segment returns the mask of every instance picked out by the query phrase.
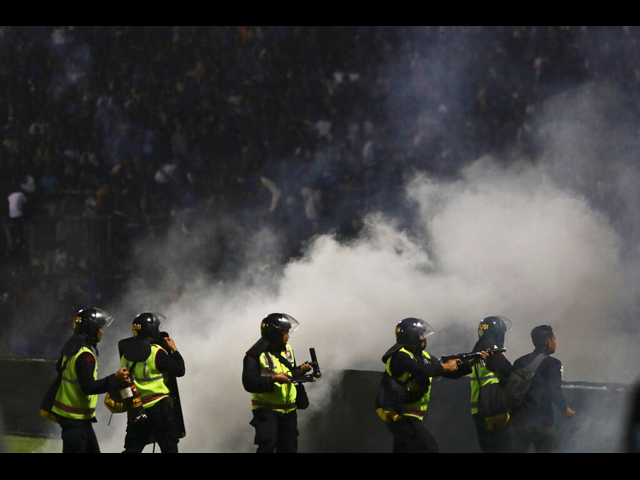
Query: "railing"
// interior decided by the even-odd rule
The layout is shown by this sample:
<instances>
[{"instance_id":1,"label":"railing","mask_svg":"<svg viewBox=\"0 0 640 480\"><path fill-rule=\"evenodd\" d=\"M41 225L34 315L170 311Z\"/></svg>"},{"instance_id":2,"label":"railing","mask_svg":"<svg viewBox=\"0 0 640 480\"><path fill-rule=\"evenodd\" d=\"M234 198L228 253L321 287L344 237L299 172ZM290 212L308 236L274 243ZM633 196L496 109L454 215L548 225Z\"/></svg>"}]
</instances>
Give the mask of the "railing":
<instances>
[{"instance_id":1,"label":"railing","mask_svg":"<svg viewBox=\"0 0 640 480\"><path fill-rule=\"evenodd\" d=\"M106 266L110 260L113 244L113 219L109 217L60 216L40 218L29 223L27 230L27 239L29 247L29 254L31 261L44 259L52 255L62 255L93 265Z\"/></svg>"}]
</instances>

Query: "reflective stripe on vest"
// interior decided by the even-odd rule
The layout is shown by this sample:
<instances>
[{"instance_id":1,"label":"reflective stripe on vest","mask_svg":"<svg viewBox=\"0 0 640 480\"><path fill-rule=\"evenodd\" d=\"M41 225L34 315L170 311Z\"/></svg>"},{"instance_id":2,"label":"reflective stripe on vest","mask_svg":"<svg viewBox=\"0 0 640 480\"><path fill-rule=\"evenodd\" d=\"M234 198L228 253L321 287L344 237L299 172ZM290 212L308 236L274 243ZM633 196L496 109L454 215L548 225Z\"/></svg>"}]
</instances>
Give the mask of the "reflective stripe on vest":
<instances>
[{"instance_id":1,"label":"reflective stripe on vest","mask_svg":"<svg viewBox=\"0 0 640 480\"><path fill-rule=\"evenodd\" d=\"M478 414L478 402L480 391L480 389L490 384L498 384L499 380L496 374L487 369L486 366L481 366L478 363L473 369L471 375L471 403L470 405L472 414ZM498 347L494 345L492 348L497 349Z\"/></svg>"},{"instance_id":2,"label":"reflective stripe on vest","mask_svg":"<svg viewBox=\"0 0 640 480\"><path fill-rule=\"evenodd\" d=\"M159 351L167 352L156 344L151 344L151 353L145 362L136 363L132 372L131 367L135 362L127 361L124 356L121 359L121 365L130 370L131 375L143 404L144 408L149 408L168 396L169 390L164 381L164 376L158 369L156 365L156 357Z\"/></svg>"},{"instance_id":3,"label":"reflective stripe on vest","mask_svg":"<svg viewBox=\"0 0 640 480\"><path fill-rule=\"evenodd\" d=\"M422 420L426 414L429 404L430 399L431 383L422 398L415 402L403 405L403 416L410 416ZM405 389L410 392L416 390L419 388L413 380L412 375L406 372L396 379L405 384ZM387 373L391 376L390 366L392 357L387 360L386 369ZM409 355L413 359L415 359L414 355L409 351L403 348L398 351ZM429 361L431 358L427 351L422 351L422 355ZM429 381L432 382L432 377L429 377Z\"/></svg>"},{"instance_id":4,"label":"reflective stripe on vest","mask_svg":"<svg viewBox=\"0 0 640 480\"><path fill-rule=\"evenodd\" d=\"M297 389L293 383L287 384L282 384L274 383L272 391L252 394L252 410L261 408L268 409L283 413L289 413L296 410ZM259 357L262 376L270 376L274 374L283 373L290 376L292 371L275 356L267 352L262 352ZM283 356L291 365L295 365L293 350L288 343Z\"/></svg>"},{"instance_id":5,"label":"reflective stripe on vest","mask_svg":"<svg viewBox=\"0 0 640 480\"><path fill-rule=\"evenodd\" d=\"M97 395L86 395L82 389L77 375L76 362L79 356L86 352L93 354L92 350L86 347L82 347L76 354L68 359L64 356L62 365L66 364L62 373L60 386L56 395L51 411L65 418L87 420L94 417L97 403ZM97 379L97 362L93 374L94 381Z\"/></svg>"}]
</instances>

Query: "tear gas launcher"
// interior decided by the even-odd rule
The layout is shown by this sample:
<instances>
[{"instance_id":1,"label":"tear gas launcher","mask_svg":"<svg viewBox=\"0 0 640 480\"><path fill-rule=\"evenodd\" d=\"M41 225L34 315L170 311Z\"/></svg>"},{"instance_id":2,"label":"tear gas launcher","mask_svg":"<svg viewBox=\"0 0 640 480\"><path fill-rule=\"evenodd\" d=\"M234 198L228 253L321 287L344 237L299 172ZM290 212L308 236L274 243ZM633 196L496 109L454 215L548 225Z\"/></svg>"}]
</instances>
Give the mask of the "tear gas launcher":
<instances>
[{"instance_id":1,"label":"tear gas launcher","mask_svg":"<svg viewBox=\"0 0 640 480\"><path fill-rule=\"evenodd\" d=\"M310 348L309 350L311 358L311 361L305 362L312 366L312 370L308 373L304 373L300 367L296 367L293 371L293 374L290 378L293 383L299 383L297 384L313 382L317 379L321 377L321 373L315 350L315 348Z\"/></svg>"},{"instance_id":2,"label":"tear gas launcher","mask_svg":"<svg viewBox=\"0 0 640 480\"><path fill-rule=\"evenodd\" d=\"M467 362L474 359L481 358L481 352L472 352L468 353L462 353L454 355L444 356L440 358L440 363L446 363L453 359L458 359L460 363ZM495 349L485 350L484 352L491 354L502 353L507 350L504 348Z\"/></svg>"}]
</instances>

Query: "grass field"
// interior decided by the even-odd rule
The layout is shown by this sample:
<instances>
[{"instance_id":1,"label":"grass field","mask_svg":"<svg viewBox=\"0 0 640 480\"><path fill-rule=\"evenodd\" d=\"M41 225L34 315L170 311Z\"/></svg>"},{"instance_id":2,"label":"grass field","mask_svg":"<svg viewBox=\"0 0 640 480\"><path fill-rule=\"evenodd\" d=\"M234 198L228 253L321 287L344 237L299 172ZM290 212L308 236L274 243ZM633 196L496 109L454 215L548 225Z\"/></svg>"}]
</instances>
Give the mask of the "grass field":
<instances>
[{"instance_id":1,"label":"grass field","mask_svg":"<svg viewBox=\"0 0 640 480\"><path fill-rule=\"evenodd\" d=\"M60 453L62 450L62 443L60 439L37 438L31 437L7 435L3 437L3 442L7 453Z\"/></svg>"}]
</instances>

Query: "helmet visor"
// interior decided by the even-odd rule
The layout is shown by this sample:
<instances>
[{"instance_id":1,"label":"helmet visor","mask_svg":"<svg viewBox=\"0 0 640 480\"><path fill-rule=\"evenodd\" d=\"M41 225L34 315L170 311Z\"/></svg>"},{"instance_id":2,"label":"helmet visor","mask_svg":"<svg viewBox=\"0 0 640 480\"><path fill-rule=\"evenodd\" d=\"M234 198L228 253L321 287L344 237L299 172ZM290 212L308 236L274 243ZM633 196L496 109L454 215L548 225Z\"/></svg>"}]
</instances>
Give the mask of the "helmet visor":
<instances>
[{"instance_id":1,"label":"helmet visor","mask_svg":"<svg viewBox=\"0 0 640 480\"><path fill-rule=\"evenodd\" d=\"M293 317L287 314L282 314L281 326L281 330L285 333L292 334L299 326L299 322Z\"/></svg>"},{"instance_id":2,"label":"helmet visor","mask_svg":"<svg viewBox=\"0 0 640 480\"><path fill-rule=\"evenodd\" d=\"M99 328L105 328L109 327L112 323L114 319L114 317L104 310L99 308L95 308L96 312L97 312L98 324Z\"/></svg>"},{"instance_id":3,"label":"helmet visor","mask_svg":"<svg viewBox=\"0 0 640 480\"><path fill-rule=\"evenodd\" d=\"M158 329L161 330L165 330L168 322L167 317L162 314L153 311L152 315L154 315L158 320Z\"/></svg>"},{"instance_id":4,"label":"helmet visor","mask_svg":"<svg viewBox=\"0 0 640 480\"><path fill-rule=\"evenodd\" d=\"M434 334L436 332L435 331L431 325L427 322L421 319L417 319L416 324L416 330L420 332L420 334L424 336L425 338Z\"/></svg>"},{"instance_id":5,"label":"helmet visor","mask_svg":"<svg viewBox=\"0 0 640 480\"><path fill-rule=\"evenodd\" d=\"M502 322L505 328L505 332L509 332L512 330L513 326L513 322L509 319L503 316L499 316L496 318L499 318Z\"/></svg>"}]
</instances>

